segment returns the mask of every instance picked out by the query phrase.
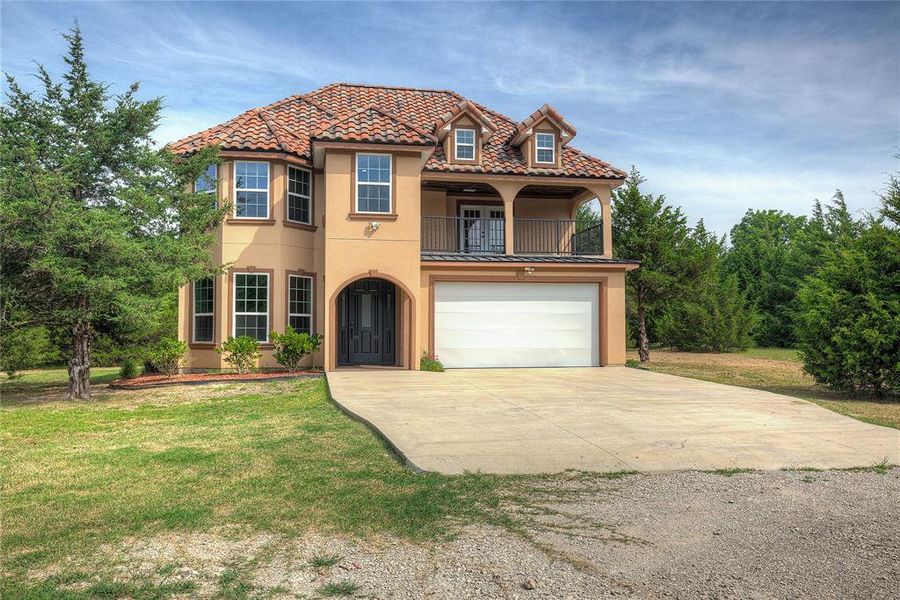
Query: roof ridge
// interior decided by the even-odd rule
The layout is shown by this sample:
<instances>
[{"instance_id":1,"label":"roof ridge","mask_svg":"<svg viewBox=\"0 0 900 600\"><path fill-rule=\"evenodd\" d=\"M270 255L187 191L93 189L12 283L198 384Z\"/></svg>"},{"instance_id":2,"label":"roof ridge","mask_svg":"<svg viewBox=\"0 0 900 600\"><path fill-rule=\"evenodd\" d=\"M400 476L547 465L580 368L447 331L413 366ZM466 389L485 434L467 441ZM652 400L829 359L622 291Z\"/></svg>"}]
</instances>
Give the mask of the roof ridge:
<instances>
[{"instance_id":1,"label":"roof ridge","mask_svg":"<svg viewBox=\"0 0 900 600\"><path fill-rule=\"evenodd\" d=\"M465 98L453 90L445 89L404 86L397 86L373 84L345 82L337 82L324 86L318 89L326 89L330 87L334 87L341 86L375 89L394 90L415 91L443 93L451 95L462 99Z\"/></svg>"},{"instance_id":2,"label":"roof ridge","mask_svg":"<svg viewBox=\"0 0 900 600\"><path fill-rule=\"evenodd\" d=\"M437 143L437 139L431 134L423 130L414 124L378 105L374 103L372 103L357 110L345 117L334 121L320 128L312 134L313 137L318 135L339 124L352 119L362 114L370 111L374 111L392 120L426 138Z\"/></svg>"},{"instance_id":3,"label":"roof ridge","mask_svg":"<svg viewBox=\"0 0 900 600\"><path fill-rule=\"evenodd\" d=\"M279 108L283 105L298 100L302 102L305 102L313 106L317 109L331 116L335 116L333 112L325 107L320 103L309 98L306 94L298 93L258 108L269 110Z\"/></svg>"},{"instance_id":4,"label":"roof ridge","mask_svg":"<svg viewBox=\"0 0 900 600\"><path fill-rule=\"evenodd\" d=\"M289 146L284 140L279 127L276 124L271 118L268 111L264 108L257 108L256 111L257 115L261 118L266 126L271 132L282 149L286 152L290 152Z\"/></svg>"},{"instance_id":5,"label":"roof ridge","mask_svg":"<svg viewBox=\"0 0 900 600\"><path fill-rule=\"evenodd\" d=\"M376 104L372 103L368 108L376 111L396 121L402 125L432 140L437 141L434 136L411 122L388 110Z\"/></svg>"}]
</instances>

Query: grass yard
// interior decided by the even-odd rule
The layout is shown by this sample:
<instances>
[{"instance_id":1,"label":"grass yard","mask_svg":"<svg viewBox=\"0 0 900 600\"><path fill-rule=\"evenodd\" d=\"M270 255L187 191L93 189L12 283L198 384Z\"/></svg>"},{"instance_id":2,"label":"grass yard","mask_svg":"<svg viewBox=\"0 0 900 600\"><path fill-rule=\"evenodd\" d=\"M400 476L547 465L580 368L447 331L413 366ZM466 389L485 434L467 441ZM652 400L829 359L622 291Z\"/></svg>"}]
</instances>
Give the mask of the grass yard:
<instances>
[{"instance_id":1,"label":"grass yard","mask_svg":"<svg viewBox=\"0 0 900 600\"><path fill-rule=\"evenodd\" d=\"M877 401L852 398L819 385L804 371L797 350L777 348L754 348L745 352L718 354L680 352L664 350L651 350L649 369L658 372L768 391L806 399L836 412L873 424L900 429L900 401ZM637 351L630 351L629 358L637 359Z\"/></svg>"},{"instance_id":2,"label":"grass yard","mask_svg":"<svg viewBox=\"0 0 900 600\"><path fill-rule=\"evenodd\" d=\"M394 459L383 443L364 426L348 418L328 401L325 379L167 388L150 392L97 391L95 402L79 404L55 400L39 402L24 395L25 386L40 384L26 380L3 383L2 433L3 517L3 597L42 596L39 589L25 590L26 574L43 569L64 557L86 553L102 544L169 531L205 531L215 527L234 525L257 531L291 534L309 531L357 534L391 534L413 540L437 538L454 532L461 522L495 522L502 477L474 475L458 476L414 475ZM126 592L135 597L165 597L160 591ZM39 377L52 387L55 374L43 374Z\"/></svg>"},{"instance_id":3,"label":"grass yard","mask_svg":"<svg viewBox=\"0 0 900 600\"><path fill-rule=\"evenodd\" d=\"M22 376L11 380L4 374L0 375L0 393L5 404L9 400L19 401L45 401L51 399L62 399L66 396L68 381L68 374L66 368L58 369L42 369L21 371ZM118 378L120 369L116 367L93 367L91 371L91 384L101 384L108 383Z\"/></svg>"},{"instance_id":4,"label":"grass yard","mask_svg":"<svg viewBox=\"0 0 900 600\"><path fill-rule=\"evenodd\" d=\"M372 540L384 536L415 541L444 539L458 533L463 525L497 524L525 535L541 501L556 502L568 497L568 481L591 482L623 475L572 473L554 477L412 474L368 428L348 418L329 401L324 379L181 386L139 391L109 390L103 383L116 378L117 369L94 369L94 402L76 403L65 401L65 370L31 372L19 380L0 379L3 454L1 460L3 518L0 596L12 598L164 598L200 592L192 581L171 579L165 569L154 575L122 579L108 549L159 537L210 533L242 540L261 532L289 537L344 534ZM874 423L900 428L900 404L851 401L813 385L789 351L759 350L743 354L713 355L653 351L651 370L774 391L811 399L826 407ZM222 573L217 584L221 597L250 597L253 588L239 569ZM337 580L325 584L316 595L351 593ZM341 557L324 555L313 560L321 570Z\"/></svg>"}]
</instances>

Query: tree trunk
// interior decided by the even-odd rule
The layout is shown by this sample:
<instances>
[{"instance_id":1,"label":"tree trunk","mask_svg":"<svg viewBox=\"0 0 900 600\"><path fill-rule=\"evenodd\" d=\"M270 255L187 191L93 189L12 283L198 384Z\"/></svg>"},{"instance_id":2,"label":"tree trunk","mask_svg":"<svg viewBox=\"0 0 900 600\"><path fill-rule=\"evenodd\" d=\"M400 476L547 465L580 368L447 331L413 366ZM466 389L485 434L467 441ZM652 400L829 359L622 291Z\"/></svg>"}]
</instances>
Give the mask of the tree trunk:
<instances>
[{"instance_id":1,"label":"tree trunk","mask_svg":"<svg viewBox=\"0 0 900 600\"><path fill-rule=\"evenodd\" d=\"M650 357L649 340L647 333L645 309L641 305L638 309L638 317L639 339L638 349L640 361L642 363L648 362Z\"/></svg>"},{"instance_id":2,"label":"tree trunk","mask_svg":"<svg viewBox=\"0 0 900 600\"><path fill-rule=\"evenodd\" d=\"M80 321L73 327L73 336L74 356L70 359L68 368L69 380L68 398L72 400L90 400L91 396L90 387L90 326L88 322Z\"/></svg>"}]
</instances>

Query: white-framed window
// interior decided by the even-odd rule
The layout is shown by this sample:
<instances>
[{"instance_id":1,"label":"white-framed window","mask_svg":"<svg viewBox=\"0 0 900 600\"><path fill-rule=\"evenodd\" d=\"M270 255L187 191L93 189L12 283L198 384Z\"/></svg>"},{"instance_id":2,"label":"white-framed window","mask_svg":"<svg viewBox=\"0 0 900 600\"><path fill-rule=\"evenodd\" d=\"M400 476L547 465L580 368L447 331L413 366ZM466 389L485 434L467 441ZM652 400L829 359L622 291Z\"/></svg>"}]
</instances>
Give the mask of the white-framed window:
<instances>
[{"instance_id":1,"label":"white-framed window","mask_svg":"<svg viewBox=\"0 0 900 600\"><path fill-rule=\"evenodd\" d=\"M267 342L269 333L269 273L234 273L234 294L233 335L236 337L244 335L250 336L260 342Z\"/></svg>"},{"instance_id":2,"label":"white-framed window","mask_svg":"<svg viewBox=\"0 0 900 600\"><path fill-rule=\"evenodd\" d=\"M197 193L215 193L217 186L217 164L210 164L202 175L195 181L194 190Z\"/></svg>"},{"instance_id":3,"label":"white-framed window","mask_svg":"<svg viewBox=\"0 0 900 600\"><path fill-rule=\"evenodd\" d=\"M535 138L535 162L540 163L555 164L555 135L551 133L536 133Z\"/></svg>"},{"instance_id":4,"label":"white-framed window","mask_svg":"<svg viewBox=\"0 0 900 600\"><path fill-rule=\"evenodd\" d=\"M311 204L311 173L307 170L288 166L287 214L287 220L308 225L312 223Z\"/></svg>"},{"instance_id":5,"label":"white-framed window","mask_svg":"<svg viewBox=\"0 0 900 600\"><path fill-rule=\"evenodd\" d=\"M240 218L256 218L265 219L269 218L269 162L236 161L234 165L235 183L235 217Z\"/></svg>"},{"instance_id":6,"label":"white-framed window","mask_svg":"<svg viewBox=\"0 0 900 600\"><path fill-rule=\"evenodd\" d=\"M360 213L391 213L391 174L391 154L356 154L356 211Z\"/></svg>"},{"instance_id":7,"label":"white-framed window","mask_svg":"<svg viewBox=\"0 0 900 600\"><path fill-rule=\"evenodd\" d=\"M455 159L462 160L474 160L476 156L475 147L475 130L461 128L455 130Z\"/></svg>"},{"instance_id":8,"label":"white-framed window","mask_svg":"<svg viewBox=\"0 0 900 600\"><path fill-rule=\"evenodd\" d=\"M192 341L196 343L214 343L214 281L211 277L198 280L193 283L193 326Z\"/></svg>"},{"instance_id":9,"label":"white-framed window","mask_svg":"<svg viewBox=\"0 0 900 600\"><path fill-rule=\"evenodd\" d=\"M288 323L295 331L313 334L312 327L312 313L313 305L312 288L313 282L311 276L289 275L288 286Z\"/></svg>"}]
</instances>

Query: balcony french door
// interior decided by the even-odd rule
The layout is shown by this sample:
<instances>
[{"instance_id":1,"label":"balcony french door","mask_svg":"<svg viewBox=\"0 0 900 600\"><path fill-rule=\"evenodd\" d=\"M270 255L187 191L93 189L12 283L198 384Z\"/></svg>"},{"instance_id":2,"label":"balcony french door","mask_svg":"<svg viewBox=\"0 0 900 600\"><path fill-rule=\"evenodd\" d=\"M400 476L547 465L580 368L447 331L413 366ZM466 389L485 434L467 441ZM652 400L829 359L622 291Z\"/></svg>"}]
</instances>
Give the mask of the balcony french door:
<instances>
[{"instance_id":1,"label":"balcony french door","mask_svg":"<svg viewBox=\"0 0 900 600\"><path fill-rule=\"evenodd\" d=\"M460 207L461 213L459 236L459 247L463 253L478 254L504 254L505 240L504 209L487 206L468 206L464 205Z\"/></svg>"}]
</instances>

